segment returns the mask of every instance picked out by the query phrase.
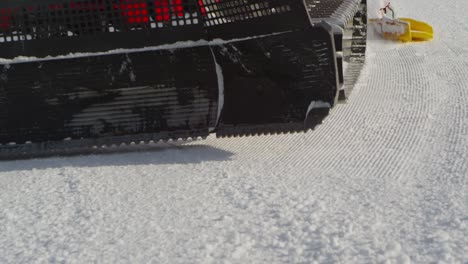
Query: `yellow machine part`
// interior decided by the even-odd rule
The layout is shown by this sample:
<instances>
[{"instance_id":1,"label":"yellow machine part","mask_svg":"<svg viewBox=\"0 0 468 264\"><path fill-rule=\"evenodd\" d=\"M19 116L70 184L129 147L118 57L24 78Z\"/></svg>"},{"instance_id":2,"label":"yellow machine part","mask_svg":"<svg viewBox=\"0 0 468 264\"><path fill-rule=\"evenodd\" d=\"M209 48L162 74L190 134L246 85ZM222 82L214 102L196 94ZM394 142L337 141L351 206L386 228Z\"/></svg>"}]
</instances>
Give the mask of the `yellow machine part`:
<instances>
[{"instance_id":1,"label":"yellow machine part","mask_svg":"<svg viewBox=\"0 0 468 264\"><path fill-rule=\"evenodd\" d=\"M400 18L396 19L386 18L381 19L370 19L369 22L373 22L377 24L379 28L379 31L382 35L384 39L393 40L398 40L403 42L418 41L425 41L433 39L434 34L432 26L424 22L409 18Z\"/></svg>"},{"instance_id":2,"label":"yellow machine part","mask_svg":"<svg viewBox=\"0 0 468 264\"><path fill-rule=\"evenodd\" d=\"M400 36L400 40L404 42L413 41L425 41L433 39L434 32L432 26L424 22L416 20L409 18L400 18L398 19L409 23L409 30L404 34Z\"/></svg>"}]
</instances>

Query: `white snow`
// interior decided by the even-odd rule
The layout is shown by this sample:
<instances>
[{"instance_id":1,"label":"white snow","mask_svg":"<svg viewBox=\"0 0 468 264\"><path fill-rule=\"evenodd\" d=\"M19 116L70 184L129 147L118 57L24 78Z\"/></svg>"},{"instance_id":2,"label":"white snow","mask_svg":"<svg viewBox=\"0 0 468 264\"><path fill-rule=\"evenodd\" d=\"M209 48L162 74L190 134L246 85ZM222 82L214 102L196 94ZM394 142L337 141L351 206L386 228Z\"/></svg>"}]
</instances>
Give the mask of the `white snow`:
<instances>
[{"instance_id":1,"label":"white snow","mask_svg":"<svg viewBox=\"0 0 468 264\"><path fill-rule=\"evenodd\" d=\"M170 50L174 50L178 49L195 47L206 46L213 46L220 45L242 41L251 39L262 38L270 36L279 35L290 32L291 31L286 31L282 32L278 32L250 37L225 40L217 38L209 41L202 39L195 41L181 41L170 44L166 44L155 46L145 47L141 48L121 49L116 49L108 51L102 52L83 52L71 53L63 55L41 57L29 56L18 56L14 58L10 59L6 58L0 58L0 64L6 64L4 65L12 64L30 62L35 62L49 60L71 59L75 58L97 56L103 56L107 55L142 52L147 51Z\"/></svg>"},{"instance_id":2,"label":"white snow","mask_svg":"<svg viewBox=\"0 0 468 264\"><path fill-rule=\"evenodd\" d=\"M308 109L306 113L306 120L308 116L313 109L324 108L331 108L331 107L330 103L322 101L312 101L309 105Z\"/></svg>"},{"instance_id":3,"label":"white snow","mask_svg":"<svg viewBox=\"0 0 468 264\"><path fill-rule=\"evenodd\" d=\"M243 138L215 139L184 144L170 143L153 147L141 152L45 159L40 160L0 162L0 263L468 263L468 26L468 17L463 9L466 0L439 1L431 0L394 1L400 14L429 22L435 26L436 38L428 43L403 44L382 41L373 36L370 42L369 57L362 76L347 104L336 106L324 123L311 133Z\"/></svg>"}]
</instances>

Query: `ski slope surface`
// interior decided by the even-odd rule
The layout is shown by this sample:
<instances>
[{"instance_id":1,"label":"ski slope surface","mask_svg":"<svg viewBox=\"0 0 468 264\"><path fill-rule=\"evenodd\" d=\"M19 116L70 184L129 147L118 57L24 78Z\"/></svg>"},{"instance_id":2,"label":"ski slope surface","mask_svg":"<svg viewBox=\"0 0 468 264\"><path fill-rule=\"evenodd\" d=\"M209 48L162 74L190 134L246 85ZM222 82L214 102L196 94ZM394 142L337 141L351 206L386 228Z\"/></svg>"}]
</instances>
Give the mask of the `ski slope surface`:
<instances>
[{"instance_id":1,"label":"ski slope surface","mask_svg":"<svg viewBox=\"0 0 468 264\"><path fill-rule=\"evenodd\" d=\"M0 263L468 263L468 19L465 0L438 1L432 0L394 0L399 15L427 21L434 26L436 37L432 42L408 44L386 42L370 35L368 57L364 71L351 97L346 104L338 105L324 123L314 131L304 134L222 139L211 138L191 143L158 145L139 152L0 162Z\"/></svg>"}]
</instances>

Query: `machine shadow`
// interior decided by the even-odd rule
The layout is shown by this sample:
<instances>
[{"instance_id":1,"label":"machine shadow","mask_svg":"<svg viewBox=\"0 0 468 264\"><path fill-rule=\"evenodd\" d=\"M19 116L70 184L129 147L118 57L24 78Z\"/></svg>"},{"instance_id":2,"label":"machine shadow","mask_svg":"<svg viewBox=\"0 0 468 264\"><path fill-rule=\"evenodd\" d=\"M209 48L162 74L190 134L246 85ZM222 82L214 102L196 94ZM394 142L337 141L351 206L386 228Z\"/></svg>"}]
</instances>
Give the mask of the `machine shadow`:
<instances>
[{"instance_id":1,"label":"machine shadow","mask_svg":"<svg viewBox=\"0 0 468 264\"><path fill-rule=\"evenodd\" d=\"M171 164L194 164L209 161L224 161L229 160L233 153L220 149L206 145L198 144L194 145L170 144L155 144L143 147L136 146L102 150L65 156L59 156L47 157L36 159L0 161L0 173L25 170L44 169L50 169L68 167L87 167L114 166L154 165Z\"/></svg>"}]
</instances>

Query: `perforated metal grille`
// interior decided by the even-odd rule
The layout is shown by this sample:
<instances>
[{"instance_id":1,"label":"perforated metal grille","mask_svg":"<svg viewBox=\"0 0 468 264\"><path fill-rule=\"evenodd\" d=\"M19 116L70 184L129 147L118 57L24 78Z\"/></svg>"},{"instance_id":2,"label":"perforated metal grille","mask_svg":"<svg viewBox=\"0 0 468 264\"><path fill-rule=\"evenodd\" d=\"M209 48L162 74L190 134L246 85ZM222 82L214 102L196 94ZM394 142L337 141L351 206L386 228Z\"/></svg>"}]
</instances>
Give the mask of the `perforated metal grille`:
<instances>
[{"instance_id":1,"label":"perforated metal grille","mask_svg":"<svg viewBox=\"0 0 468 264\"><path fill-rule=\"evenodd\" d=\"M202 18L205 26L212 26L289 12L291 8L287 1L281 0L138 0L102 0L62 1L58 0L47 3L36 3L24 5L0 4L0 42L9 42L39 39L46 39L92 35L102 33L121 32L133 30L149 30L171 27L199 24Z\"/></svg>"},{"instance_id":2,"label":"perforated metal grille","mask_svg":"<svg viewBox=\"0 0 468 264\"><path fill-rule=\"evenodd\" d=\"M313 16L314 17L328 17L332 15L343 2L342 0L331 0L327 1L323 0L306 0L306 5L309 11Z\"/></svg>"},{"instance_id":3,"label":"perforated metal grille","mask_svg":"<svg viewBox=\"0 0 468 264\"><path fill-rule=\"evenodd\" d=\"M306 6L312 18L328 18L330 17L338 19L342 19L344 21L351 19L359 7L360 0L305 0Z\"/></svg>"},{"instance_id":4,"label":"perforated metal grille","mask_svg":"<svg viewBox=\"0 0 468 264\"><path fill-rule=\"evenodd\" d=\"M200 7L196 1L172 0L87 0L85 1L55 1L51 3L4 7L0 3L0 42L8 42L41 39L48 39L68 37L76 37L84 35L94 35L102 33L123 32L137 30L144 30L149 31L169 27L184 26L198 24L200 20Z\"/></svg>"},{"instance_id":5,"label":"perforated metal grille","mask_svg":"<svg viewBox=\"0 0 468 264\"><path fill-rule=\"evenodd\" d=\"M270 1L262 0L264 1L254 0L251 1L247 0L200 0L201 10L204 15L205 26L214 26L239 21L257 18L267 16L284 13L291 11L291 6L283 1L276 1L268 0Z\"/></svg>"}]
</instances>

